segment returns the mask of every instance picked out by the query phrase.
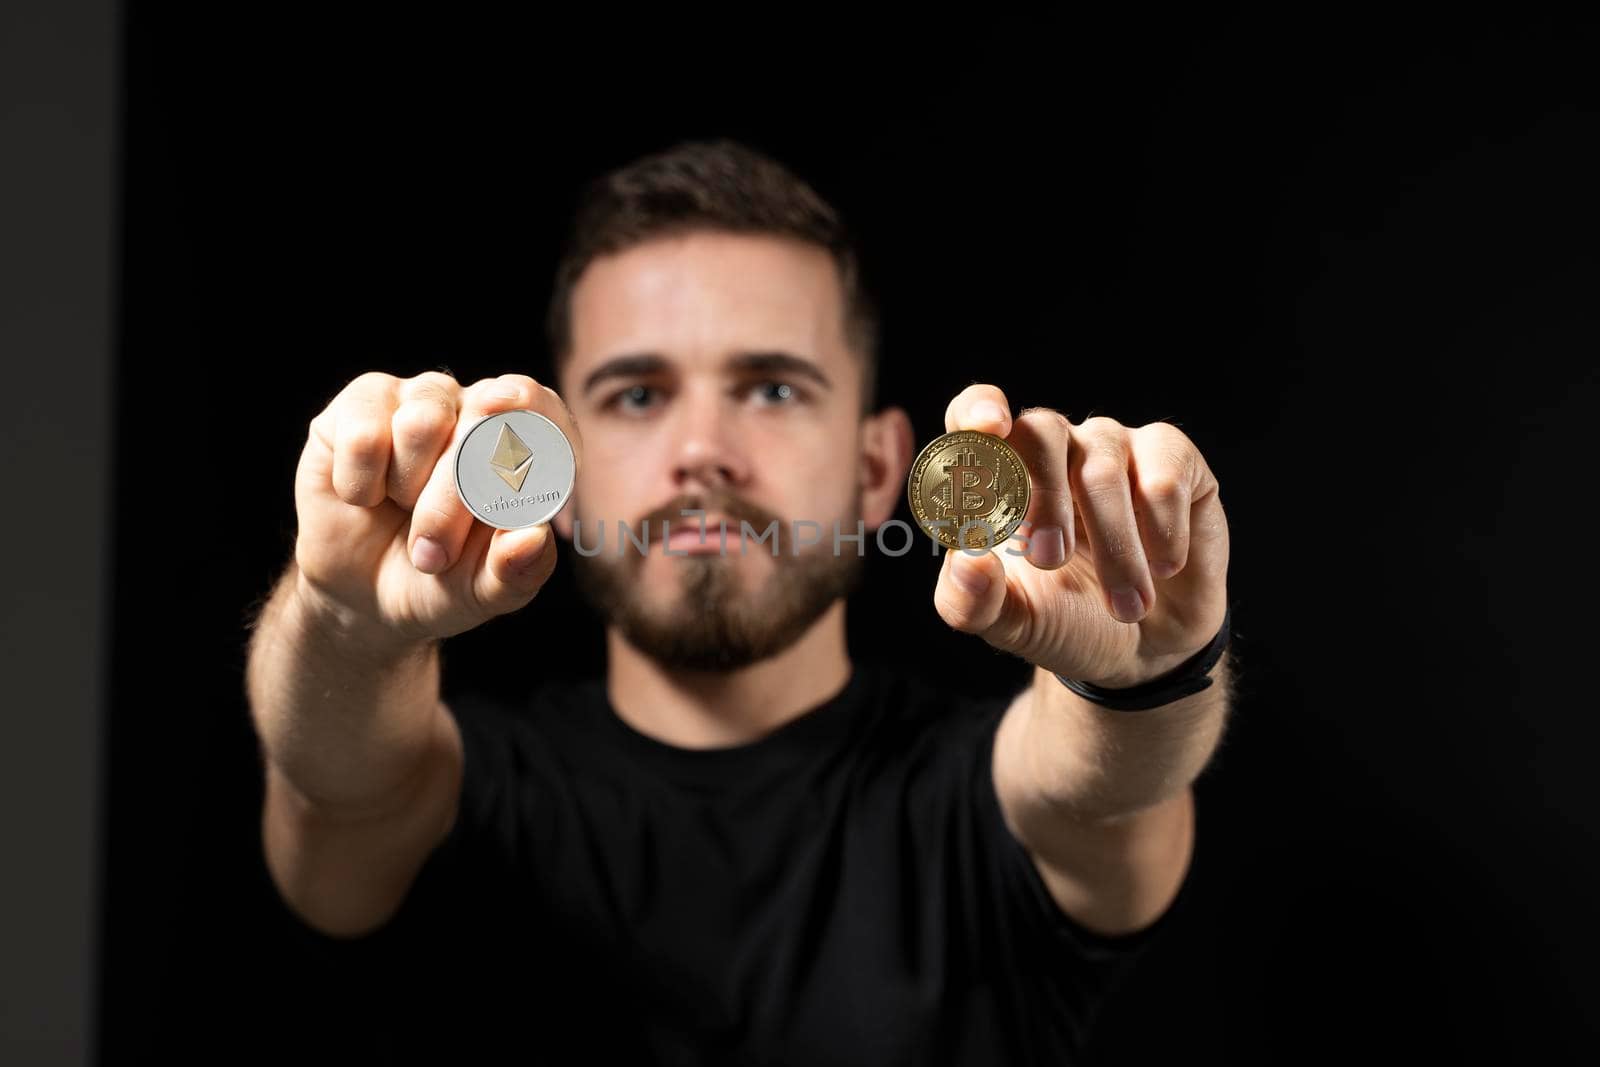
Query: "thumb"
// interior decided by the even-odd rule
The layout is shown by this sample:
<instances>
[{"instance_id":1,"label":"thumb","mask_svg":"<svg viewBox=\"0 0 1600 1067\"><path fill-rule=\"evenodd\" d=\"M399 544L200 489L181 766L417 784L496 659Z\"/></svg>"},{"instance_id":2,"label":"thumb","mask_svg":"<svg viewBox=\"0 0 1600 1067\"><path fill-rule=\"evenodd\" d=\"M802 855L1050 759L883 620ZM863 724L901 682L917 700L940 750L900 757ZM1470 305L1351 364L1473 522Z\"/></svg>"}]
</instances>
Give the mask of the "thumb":
<instances>
[{"instance_id":1,"label":"thumb","mask_svg":"<svg viewBox=\"0 0 1600 1067\"><path fill-rule=\"evenodd\" d=\"M934 595L935 608L946 623L956 630L987 636L1004 615L1008 596L1008 586L1004 566L992 549L976 556L962 549L946 549Z\"/></svg>"},{"instance_id":2,"label":"thumb","mask_svg":"<svg viewBox=\"0 0 1600 1067\"><path fill-rule=\"evenodd\" d=\"M495 614L503 614L521 607L531 600L552 573L557 555L550 524L542 523L523 529L495 530L480 566L472 581L477 601Z\"/></svg>"}]
</instances>

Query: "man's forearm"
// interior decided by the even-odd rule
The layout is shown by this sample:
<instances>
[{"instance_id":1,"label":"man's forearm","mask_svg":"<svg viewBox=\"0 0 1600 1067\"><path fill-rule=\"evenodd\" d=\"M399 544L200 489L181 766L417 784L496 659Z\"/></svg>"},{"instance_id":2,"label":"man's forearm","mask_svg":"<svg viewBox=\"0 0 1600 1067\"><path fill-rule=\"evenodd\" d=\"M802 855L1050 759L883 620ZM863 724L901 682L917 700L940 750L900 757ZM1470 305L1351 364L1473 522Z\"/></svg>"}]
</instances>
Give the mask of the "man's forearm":
<instances>
[{"instance_id":1,"label":"man's forearm","mask_svg":"<svg viewBox=\"0 0 1600 1067\"><path fill-rule=\"evenodd\" d=\"M1158 804L1189 786L1206 766L1222 735L1231 703L1232 663L1226 652L1212 670L1213 684L1202 691L1160 707L1131 712L1108 709L1078 696L1048 671L1037 668L1026 697L1026 750L1032 759L1034 779L1053 804L1078 819L1112 819Z\"/></svg>"},{"instance_id":2,"label":"man's forearm","mask_svg":"<svg viewBox=\"0 0 1600 1067\"><path fill-rule=\"evenodd\" d=\"M356 812L402 794L416 775L433 740L441 686L438 643L402 648L391 647L317 600L302 584L292 562L254 623L246 672L246 685L251 714L269 764L291 782L305 799L333 810Z\"/></svg>"}]
</instances>

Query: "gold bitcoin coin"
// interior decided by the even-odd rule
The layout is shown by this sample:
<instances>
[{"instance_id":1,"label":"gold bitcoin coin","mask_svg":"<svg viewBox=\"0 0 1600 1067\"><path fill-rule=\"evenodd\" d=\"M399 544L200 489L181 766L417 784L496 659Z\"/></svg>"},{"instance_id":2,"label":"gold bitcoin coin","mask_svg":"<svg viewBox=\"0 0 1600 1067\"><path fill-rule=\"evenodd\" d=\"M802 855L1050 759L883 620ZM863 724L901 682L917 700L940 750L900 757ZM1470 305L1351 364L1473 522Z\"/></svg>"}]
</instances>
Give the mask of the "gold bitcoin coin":
<instances>
[{"instance_id":1,"label":"gold bitcoin coin","mask_svg":"<svg viewBox=\"0 0 1600 1067\"><path fill-rule=\"evenodd\" d=\"M1011 536L1027 511L1030 489L1029 475L1018 453L999 436L979 431L967 430L942 434L922 449L912 466L906 487L913 518L927 534L944 547L978 549L995 547Z\"/></svg>"}]
</instances>

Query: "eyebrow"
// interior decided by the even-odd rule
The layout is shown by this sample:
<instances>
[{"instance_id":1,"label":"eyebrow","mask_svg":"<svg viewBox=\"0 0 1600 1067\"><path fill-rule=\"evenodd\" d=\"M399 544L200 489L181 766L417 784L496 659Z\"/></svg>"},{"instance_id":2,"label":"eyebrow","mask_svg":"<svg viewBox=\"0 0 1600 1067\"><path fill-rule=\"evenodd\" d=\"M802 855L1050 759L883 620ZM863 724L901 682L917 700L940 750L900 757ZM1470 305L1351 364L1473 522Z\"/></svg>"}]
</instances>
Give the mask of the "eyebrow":
<instances>
[{"instance_id":1,"label":"eyebrow","mask_svg":"<svg viewBox=\"0 0 1600 1067\"><path fill-rule=\"evenodd\" d=\"M585 377L582 387L583 394L588 394L599 384L610 378L632 377L641 376L666 369L666 361L660 355L649 353L623 355L607 360Z\"/></svg>"},{"instance_id":2,"label":"eyebrow","mask_svg":"<svg viewBox=\"0 0 1600 1067\"><path fill-rule=\"evenodd\" d=\"M747 373L755 372L806 378L824 389L832 390L832 381L814 362L785 351L750 351L735 354L725 364L730 369ZM585 395L607 379L642 376L666 371L669 362L660 354L647 352L621 355L607 360L587 375L581 385Z\"/></svg>"}]
</instances>

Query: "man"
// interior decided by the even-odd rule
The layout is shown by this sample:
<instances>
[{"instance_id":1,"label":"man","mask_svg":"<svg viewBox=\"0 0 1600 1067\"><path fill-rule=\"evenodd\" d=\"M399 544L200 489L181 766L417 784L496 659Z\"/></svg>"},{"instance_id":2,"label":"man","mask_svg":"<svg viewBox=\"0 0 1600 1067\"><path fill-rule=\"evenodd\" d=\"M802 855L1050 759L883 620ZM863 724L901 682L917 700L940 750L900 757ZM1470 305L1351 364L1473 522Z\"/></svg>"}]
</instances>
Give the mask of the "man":
<instances>
[{"instance_id":1,"label":"man","mask_svg":"<svg viewBox=\"0 0 1600 1067\"><path fill-rule=\"evenodd\" d=\"M1015 412L999 388L977 383L950 400L945 427L1000 434L1024 457L1033 482L1024 535L987 553L947 552L932 599L945 621L1035 665L1025 690L974 705L847 657L844 606L863 565L855 543L832 536L877 530L891 518L915 450L906 413L874 406L876 324L846 229L817 194L770 158L727 141L683 144L599 179L588 191L557 277L548 320L556 388L515 373L463 387L446 375L362 375L313 420L296 481L297 557L255 627L247 683L267 765L264 854L282 901L324 944L379 945L407 1026L433 1015L444 1054L492 1045L557 1062L604 1053L665 1063L1061 1063L1074 1052L1111 984L1171 912L1194 851L1193 783L1215 747L1228 709L1227 659L1208 669L1218 683L1138 712L1114 708L1115 697L1193 675L1195 656L1225 636L1228 536L1216 479L1189 439L1164 422L1131 429L1104 417L1075 424L1045 407ZM440 640L522 608L528 664L538 664L540 629L564 624L530 605L558 554L549 526L492 531L461 506L446 459L460 432L485 414L519 407L546 413L570 436L579 459L574 496L553 523L607 632L604 680L542 687L526 709L505 709L471 693L441 700ZM621 527L655 535L642 552ZM800 522L826 532L803 546ZM421 1036L389 1047L421 1054Z\"/></svg>"}]
</instances>

